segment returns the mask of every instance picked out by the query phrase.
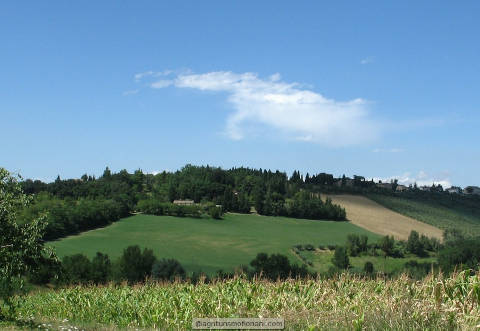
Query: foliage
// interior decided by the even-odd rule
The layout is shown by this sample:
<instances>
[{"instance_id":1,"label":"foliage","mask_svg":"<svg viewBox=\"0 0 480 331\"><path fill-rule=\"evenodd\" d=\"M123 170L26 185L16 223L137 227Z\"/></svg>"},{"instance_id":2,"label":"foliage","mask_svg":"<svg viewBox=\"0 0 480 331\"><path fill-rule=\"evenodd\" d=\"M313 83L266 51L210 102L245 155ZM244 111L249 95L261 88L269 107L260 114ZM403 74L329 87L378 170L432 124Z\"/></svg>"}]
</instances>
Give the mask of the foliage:
<instances>
[{"instance_id":1,"label":"foliage","mask_svg":"<svg viewBox=\"0 0 480 331\"><path fill-rule=\"evenodd\" d=\"M92 281L96 284L101 284L106 282L111 279L112 275L112 265L110 259L108 255L97 252L91 263L92 269L91 277Z\"/></svg>"},{"instance_id":2,"label":"foliage","mask_svg":"<svg viewBox=\"0 0 480 331\"><path fill-rule=\"evenodd\" d=\"M178 205L173 203L167 202L162 202L155 199L145 199L138 202L136 209L141 212L148 214L160 216L167 216L188 217L199 218L204 211L202 207L197 205Z\"/></svg>"},{"instance_id":3,"label":"foliage","mask_svg":"<svg viewBox=\"0 0 480 331\"><path fill-rule=\"evenodd\" d=\"M394 247L395 241L393 237L394 236L387 236L389 235L385 236L380 240L379 245L383 252L384 252L385 256L390 256L392 255L394 251Z\"/></svg>"},{"instance_id":4,"label":"foliage","mask_svg":"<svg viewBox=\"0 0 480 331\"><path fill-rule=\"evenodd\" d=\"M412 230L410 234L407 242L406 249L409 252L414 254L418 256L424 256L426 255L424 242L420 241L420 237L417 231Z\"/></svg>"},{"instance_id":5,"label":"foliage","mask_svg":"<svg viewBox=\"0 0 480 331\"><path fill-rule=\"evenodd\" d=\"M57 239L65 236L92 229L108 225L130 214L123 204L114 200L94 199L66 200L59 199L45 193L36 196L34 203L23 211L21 216L23 223L27 223L32 219L46 213L46 221L47 225L45 229L44 240L50 240Z\"/></svg>"},{"instance_id":6,"label":"foliage","mask_svg":"<svg viewBox=\"0 0 480 331\"><path fill-rule=\"evenodd\" d=\"M157 280L169 280L171 281L177 278L185 278L186 274L185 270L177 260L173 259L161 259L163 260L158 260L153 264L152 271L152 277Z\"/></svg>"},{"instance_id":7,"label":"foliage","mask_svg":"<svg viewBox=\"0 0 480 331\"><path fill-rule=\"evenodd\" d=\"M480 237L474 238L450 242L442 249L438 252L438 263L443 271L449 272L455 269L478 269L480 265Z\"/></svg>"},{"instance_id":8,"label":"foliage","mask_svg":"<svg viewBox=\"0 0 480 331\"><path fill-rule=\"evenodd\" d=\"M349 256L355 256L359 255L359 254L367 251L368 247L368 236L364 235L349 234L347 238L346 248Z\"/></svg>"},{"instance_id":9,"label":"foliage","mask_svg":"<svg viewBox=\"0 0 480 331\"><path fill-rule=\"evenodd\" d=\"M339 269L346 269L348 268L350 264L347 252L344 246L338 246L335 248L335 252L333 257L332 260L333 265Z\"/></svg>"},{"instance_id":10,"label":"foliage","mask_svg":"<svg viewBox=\"0 0 480 331\"><path fill-rule=\"evenodd\" d=\"M281 280L286 279L290 277L294 278L297 277L305 277L309 274L306 268L303 264L300 268L297 264L291 265L287 257L283 255L279 254L275 254L269 255L265 253L259 253L254 260L250 261L250 265L254 268L253 273L255 275L261 276L267 279L274 280L280 279Z\"/></svg>"},{"instance_id":11,"label":"foliage","mask_svg":"<svg viewBox=\"0 0 480 331\"><path fill-rule=\"evenodd\" d=\"M130 246L124 249L123 254L119 260L120 278L127 280L131 284L145 281L145 279L151 275L153 265L156 260L152 250L145 248L142 253L139 246L135 245L136 246Z\"/></svg>"},{"instance_id":12,"label":"foliage","mask_svg":"<svg viewBox=\"0 0 480 331\"><path fill-rule=\"evenodd\" d=\"M37 218L27 224L19 225L16 220L19 209L24 208L31 201L30 197L23 193L21 187L18 183L18 178L13 176L3 168L0 168L0 319L11 317L14 312L15 307L12 303L11 298L14 293L22 289L23 285L23 277L28 273L35 272L40 260L47 259L54 261L55 257L53 253L50 249L46 248L41 240L45 226L42 218Z\"/></svg>"},{"instance_id":13,"label":"foliage","mask_svg":"<svg viewBox=\"0 0 480 331\"><path fill-rule=\"evenodd\" d=\"M292 199L288 201L284 201L283 197L277 194L268 193L264 198L262 195L257 196L255 207L258 213L263 215L282 216L309 219L321 220L325 219L337 221L342 221L346 220L346 213L344 209L338 205L333 204L331 199L328 197L324 203L320 197L313 195L309 192L305 191L300 191L294 195Z\"/></svg>"},{"instance_id":14,"label":"foliage","mask_svg":"<svg viewBox=\"0 0 480 331\"><path fill-rule=\"evenodd\" d=\"M76 255L68 256L64 257L62 261L62 267L63 271L61 279L61 283L68 284L86 284L92 280L92 264L86 256L82 254L74 254Z\"/></svg>"},{"instance_id":15,"label":"foliage","mask_svg":"<svg viewBox=\"0 0 480 331\"><path fill-rule=\"evenodd\" d=\"M374 270L374 266L372 262L368 261L366 263L365 261L364 267L363 269L366 274L373 274Z\"/></svg>"},{"instance_id":16,"label":"foliage","mask_svg":"<svg viewBox=\"0 0 480 331\"><path fill-rule=\"evenodd\" d=\"M220 207L214 206L210 206L208 209L208 214L214 219L221 219L222 215L222 208Z\"/></svg>"}]
</instances>

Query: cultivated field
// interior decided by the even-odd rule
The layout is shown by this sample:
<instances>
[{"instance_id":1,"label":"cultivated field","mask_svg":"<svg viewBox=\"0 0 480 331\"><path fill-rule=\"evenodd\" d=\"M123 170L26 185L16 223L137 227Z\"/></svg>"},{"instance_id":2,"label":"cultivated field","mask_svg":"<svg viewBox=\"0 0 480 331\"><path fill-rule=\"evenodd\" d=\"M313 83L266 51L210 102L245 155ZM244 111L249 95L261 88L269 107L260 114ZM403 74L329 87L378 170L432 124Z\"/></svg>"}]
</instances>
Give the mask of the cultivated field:
<instances>
[{"instance_id":1,"label":"cultivated field","mask_svg":"<svg viewBox=\"0 0 480 331\"><path fill-rule=\"evenodd\" d=\"M113 260L121 255L123 249L130 245L152 248L157 258L175 258L183 265L187 272L202 271L208 274L214 274L217 270L232 271L240 265L247 265L260 252L285 254L295 263L301 263L291 250L292 246L298 244L329 245L344 244L348 234L365 234L369 236L370 241L378 239L377 235L347 222L321 221L252 215L226 214L222 220L186 218L162 216L138 215L126 218L106 227L86 232L57 241L51 242L60 257L82 252L91 258L98 251L108 254Z\"/></svg>"},{"instance_id":2,"label":"cultivated field","mask_svg":"<svg viewBox=\"0 0 480 331\"><path fill-rule=\"evenodd\" d=\"M480 210L479 206L472 205L452 204L448 207L442 205L436 201L417 201L413 199L376 194L371 194L369 197L380 204L392 210L425 223L427 223L442 229L446 229L450 228L462 231L467 236L480 236Z\"/></svg>"},{"instance_id":3,"label":"cultivated field","mask_svg":"<svg viewBox=\"0 0 480 331\"><path fill-rule=\"evenodd\" d=\"M381 235L392 235L397 239L407 239L411 231L414 230L429 237L442 238L443 230L426 223L420 222L412 218L398 213L386 208L378 203L363 196L353 195L329 195L333 202L340 205L346 209L347 214L347 218L351 223Z\"/></svg>"},{"instance_id":4,"label":"cultivated field","mask_svg":"<svg viewBox=\"0 0 480 331\"><path fill-rule=\"evenodd\" d=\"M480 322L480 276L463 273L446 279L430 276L420 281L415 281L403 276L397 279L363 279L347 274L332 279L292 280L283 282L251 281L240 278L207 284L176 283L172 284L150 284L134 287L109 285L104 287L76 287L31 293L19 308L19 319L45 323L49 329L71 330L83 327L87 329L114 329L118 328L180 330L191 329L192 317L284 317L286 330L477 330Z\"/></svg>"}]
</instances>

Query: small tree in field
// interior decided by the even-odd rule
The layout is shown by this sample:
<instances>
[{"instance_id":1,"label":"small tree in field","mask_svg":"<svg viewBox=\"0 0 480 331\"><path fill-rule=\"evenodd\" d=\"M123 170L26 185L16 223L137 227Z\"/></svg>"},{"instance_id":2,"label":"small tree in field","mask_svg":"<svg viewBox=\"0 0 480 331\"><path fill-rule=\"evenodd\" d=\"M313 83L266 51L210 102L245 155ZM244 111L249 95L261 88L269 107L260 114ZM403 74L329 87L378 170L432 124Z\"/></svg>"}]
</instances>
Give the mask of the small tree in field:
<instances>
[{"instance_id":1,"label":"small tree in field","mask_svg":"<svg viewBox=\"0 0 480 331\"><path fill-rule=\"evenodd\" d=\"M0 168L0 320L14 317L15 307L11 299L13 295L20 292L23 288L23 276L30 272L34 272L38 266L40 261L47 259L57 260L52 250L45 248L43 243L42 238L46 224L43 220L43 218L39 218L20 226L16 221L17 213L31 201L31 197L24 194L18 182L18 178L11 175L7 170Z\"/></svg>"},{"instance_id":2,"label":"small tree in field","mask_svg":"<svg viewBox=\"0 0 480 331\"><path fill-rule=\"evenodd\" d=\"M332 262L337 268L342 269L347 269L349 266L349 260L347 252L345 248L346 247L338 246L335 249L334 257L332 258Z\"/></svg>"},{"instance_id":3,"label":"small tree in field","mask_svg":"<svg viewBox=\"0 0 480 331\"><path fill-rule=\"evenodd\" d=\"M395 243L393 236L390 236L386 235L388 236L384 236L380 241L379 245L385 255L385 257L388 256L392 255L394 247L394 243Z\"/></svg>"}]
</instances>

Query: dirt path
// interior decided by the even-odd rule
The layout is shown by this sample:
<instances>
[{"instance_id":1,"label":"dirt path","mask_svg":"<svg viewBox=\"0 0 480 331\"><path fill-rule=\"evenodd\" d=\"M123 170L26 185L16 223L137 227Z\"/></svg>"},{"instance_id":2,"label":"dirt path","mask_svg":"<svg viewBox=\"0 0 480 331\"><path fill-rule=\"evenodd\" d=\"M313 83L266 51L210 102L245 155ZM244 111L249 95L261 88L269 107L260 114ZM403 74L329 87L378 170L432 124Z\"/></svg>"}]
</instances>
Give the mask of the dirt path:
<instances>
[{"instance_id":1,"label":"dirt path","mask_svg":"<svg viewBox=\"0 0 480 331\"><path fill-rule=\"evenodd\" d=\"M338 204L345 208L347 213L347 218L354 224L364 228L372 232L384 235L393 235L395 239L407 239L411 231L415 230L421 234L442 239L443 231L431 225L421 222L388 209L377 203L363 196L351 195L327 195L332 199L334 203Z\"/></svg>"}]
</instances>

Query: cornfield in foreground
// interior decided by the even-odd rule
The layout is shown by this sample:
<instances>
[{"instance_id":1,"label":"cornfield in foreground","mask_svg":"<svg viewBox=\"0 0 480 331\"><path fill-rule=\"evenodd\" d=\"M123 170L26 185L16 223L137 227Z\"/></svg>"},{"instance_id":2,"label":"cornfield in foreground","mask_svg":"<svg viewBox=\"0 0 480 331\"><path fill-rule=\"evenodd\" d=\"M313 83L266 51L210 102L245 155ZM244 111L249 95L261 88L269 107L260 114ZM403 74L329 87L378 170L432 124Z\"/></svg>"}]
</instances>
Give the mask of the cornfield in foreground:
<instances>
[{"instance_id":1,"label":"cornfield in foreground","mask_svg":"<svg viewBox=\"0 0 480 331\"><path fill-rule=\"evenodd\" d=\"M25 298L18 313L21 320L33 320L39 323L47 323L54 328L65 329L69 328L102 329L129 328L190 329L192 317L285 317L286 329L314 330L319 329L353 329L357 330L382 329L408 330L415 329L443 330L454 329L480 329L480 273L471 274L467 271L445 278L438 276L430 276L420 281L414 281L405 276L392 280L361 278L347 274L325 280L294 280L274 282L259 280L251 281L239 278L207 284L202 283L195 285L187 283L149 284L130 287L125 285L110 285L102 287L77 287L32 293Z\"/></svg>"}]
</instances>

